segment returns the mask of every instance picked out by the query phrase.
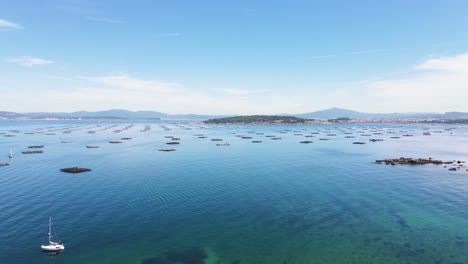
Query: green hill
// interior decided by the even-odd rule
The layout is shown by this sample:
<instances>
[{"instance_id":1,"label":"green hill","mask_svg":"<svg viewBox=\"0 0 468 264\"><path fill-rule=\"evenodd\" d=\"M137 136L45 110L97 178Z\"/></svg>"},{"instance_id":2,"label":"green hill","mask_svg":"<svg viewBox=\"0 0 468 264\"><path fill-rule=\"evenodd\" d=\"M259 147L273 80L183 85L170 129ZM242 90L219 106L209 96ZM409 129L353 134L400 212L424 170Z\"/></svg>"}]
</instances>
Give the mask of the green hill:
<instances>
[{"instance_id":1,"label":"green hill","mask_svg":"<svg viewBox=\"0 0 468 264\"><path fill-rule=\"evenodd\" d=\"M210 124L219 124L236 123L236 124L240 123L244 124L257 123L286 123L290 124L305 123L307 119L300 118L292 116L288 116L266 115L252 115L248 116L237 116L221 118L210 119L203 122Z\"/></svg>"}]
</instances>

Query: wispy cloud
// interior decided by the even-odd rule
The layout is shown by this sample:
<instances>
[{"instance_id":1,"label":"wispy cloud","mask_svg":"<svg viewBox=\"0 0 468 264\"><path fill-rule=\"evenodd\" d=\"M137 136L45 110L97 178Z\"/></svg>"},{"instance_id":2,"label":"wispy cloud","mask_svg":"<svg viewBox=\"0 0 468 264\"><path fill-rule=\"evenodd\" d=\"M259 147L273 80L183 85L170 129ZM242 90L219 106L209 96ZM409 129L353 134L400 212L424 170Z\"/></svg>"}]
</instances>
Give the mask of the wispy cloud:
<instances>
[{"instance_id":1,"label":"wispy cloud","mask_svg":"<svg viewBox=\"0 0 468 264\"><path fill-rule=\"evenodd\" d=\"M135 78L127 74L123 73L117 73L109 75L100 77L89 78L85 78L88 80L96 83L128 90L129 92L134 91L148 92L169 93L175 93L180 92L184 89L182 86L176 83L157 80L147 80Z\"/></svg>"},{"instance_id":2,"label":"wispy cloud","mask_svg":"<svg viewBox=\"0 0 468 264\"><path fill-rule=\"evenodd\" d=\"M467 53L456 56L450 57L433 57L428 59L419 65L414 68L417 70L428 70L448 72L463 72L468 73L468 53Z\"/></svg>"},{"instance_id":3,"label":"wispy cloud","mask_svg":"<svg viewBox=\"0 0 468 264\"><path fill-rule=\"evenodd\" d=\"M132 110L154 110L171 113L226 114L236 114L273 113L284 111L300 112L298 108L302 105L286 97L267 93L263 96L235 96L224 92L216 93L212 90L192 89L176 82L171 82L154 79L144 79L124 73L115 73L110 75L97 76L62 78L53 77L57 81L54 85L50 84L52 80L49 76L47 83L37 83L30 88L21 90L11 89L2 92L3 108L15 111L62 111L91 110L100 110L116 108L122 108ZM229 92L242 93L237 88Z\"/></svg>"},{"instance_id":4,"label":"wispy cloud","mask_svg":"<svg viewBox=\"0 0 468 264\"><path fill-rule=\"evenodd\" d=\"M448 109L466 110L466 103L468 100L468 90L466 86L468 82L468 53L455 56L434 58L429 59L414 67L413 71L410 75L400 78L389 79L372 82L368 84L369 95L373 97L373 102L383 110L393 111L399 109L408 109L405 111L427 111L428 108L432 111L445 111Z\"/></svg>"},{"instance_id":5,"label":"wispy cloud","mask_svg":"<svg viewBox=\"0 0 468 264\"><path fill-rule=\"evenodd\" d=\"M12 29L22 29L24 28L20 25L6 20L0 19L0 31L4 31Z\"/></svg>"},{"instance_id":6,"label":"wispy cloud","mask_svg":"<svg viewBox=\"0 0 468 264\"><path fill-rule=\"evenodd\" d=\"M40 58L36 58L29 56L22 56L24 57L19 57L7 59L8 62L15 63L19 65L27 67L31 67L35 65L44 65L51 64L54 62L52 61Z\"/></svg>"},{"instance_id":7,"label":"wispy cloud","mask_svg":"<svg viewBox=\"0 0 468 264\"><path fill-rule=\"evenodd\" d=\"M305 60L310 60L328 58L339 57L348 56L359 55L377 53L381 53L391 51L388 49L373 49L371 50L367 50L355 51L339 53L328 54L311 56L306 57Z\"/></svg>"},{"instance_id":8,"label":"wispy cloud","mask_svg":"<svg viewBox=\"0 0 468 264\"><path fill-rule=\"evenodd\" d=\"M255 94L264 93L267 91L265 90L255 90L237 89L229 88L225 88L220 90L229 95L243 96Z\"/></svg>"},{"instance_id":9,"label":"wispy cloud","mask_svg":"<svg viewBox=\"0 0 468 264\"><path fill-rule=\"evenodd\" d=\"M87 20L92 21L104 23L113 24L122 24L127 23L127 21L114 19L106 17L86 17Z\"/></svg>"}]
</instances>

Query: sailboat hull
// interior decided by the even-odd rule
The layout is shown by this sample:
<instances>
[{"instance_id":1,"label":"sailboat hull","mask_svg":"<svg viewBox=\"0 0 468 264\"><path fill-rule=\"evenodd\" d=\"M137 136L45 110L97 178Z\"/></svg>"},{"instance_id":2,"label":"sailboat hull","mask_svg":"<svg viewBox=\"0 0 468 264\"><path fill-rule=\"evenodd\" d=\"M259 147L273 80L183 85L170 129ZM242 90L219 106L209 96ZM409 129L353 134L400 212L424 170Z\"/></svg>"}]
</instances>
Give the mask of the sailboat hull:
<instances>
[{"instance_id":1,"label":"sailboat hull","mask_svg":"<svg viewBox=\"0 0 468 264\"><path fill-rule=\"evenodd\" d=\"M62 245L41 245L41 249L44 251L60 251L64 250L64 246Z\"/></svg>"}]
</instances>

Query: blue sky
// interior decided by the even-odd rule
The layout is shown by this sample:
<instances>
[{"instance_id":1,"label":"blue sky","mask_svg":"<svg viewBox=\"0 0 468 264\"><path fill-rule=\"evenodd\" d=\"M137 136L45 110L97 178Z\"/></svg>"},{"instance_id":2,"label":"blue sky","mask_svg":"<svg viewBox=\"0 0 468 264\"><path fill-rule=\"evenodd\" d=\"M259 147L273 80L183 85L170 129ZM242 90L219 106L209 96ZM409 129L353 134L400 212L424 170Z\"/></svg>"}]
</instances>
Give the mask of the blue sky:
<instances>
[{"instance_id":1,"label":"blue sky","mask_svg":"<svg viewBox=\"0 0 468 264\"><path fill-rule=\"evenodd\" d=\"M228 114L255 114L302 113L336 106L369 112L468 111L468 24L468 1L250 1L134 1L46 0L42 1L0 0L0 92L3 98L0 110L24 112L31 111L68 111L125 108L131 110L153 110L171 113Z\"/></svg>"}]
</instances>

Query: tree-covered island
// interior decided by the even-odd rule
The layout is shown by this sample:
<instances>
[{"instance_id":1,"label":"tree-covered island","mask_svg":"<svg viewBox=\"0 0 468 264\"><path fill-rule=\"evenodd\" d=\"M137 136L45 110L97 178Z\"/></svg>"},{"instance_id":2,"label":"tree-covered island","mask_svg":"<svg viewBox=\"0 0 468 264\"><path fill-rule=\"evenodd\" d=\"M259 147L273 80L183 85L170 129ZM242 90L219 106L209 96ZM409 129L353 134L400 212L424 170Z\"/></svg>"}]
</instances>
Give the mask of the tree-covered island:
<instances>
[{"instance_id":1,"label":"tree-covered island","mask_svg":"<svg viewBox=\"0 0 468 264\"><path fill-rule=\"evenodd\" d=\"M211 124L254 124L252 123L259 124L269 124L273 123L286 124L294 124L305 123L309 120L292 116L265 115L250 115L248 116L237 116L221 118L217 118L211 119L204 121L204 123Z\"/></svg>"}]
</instances>

